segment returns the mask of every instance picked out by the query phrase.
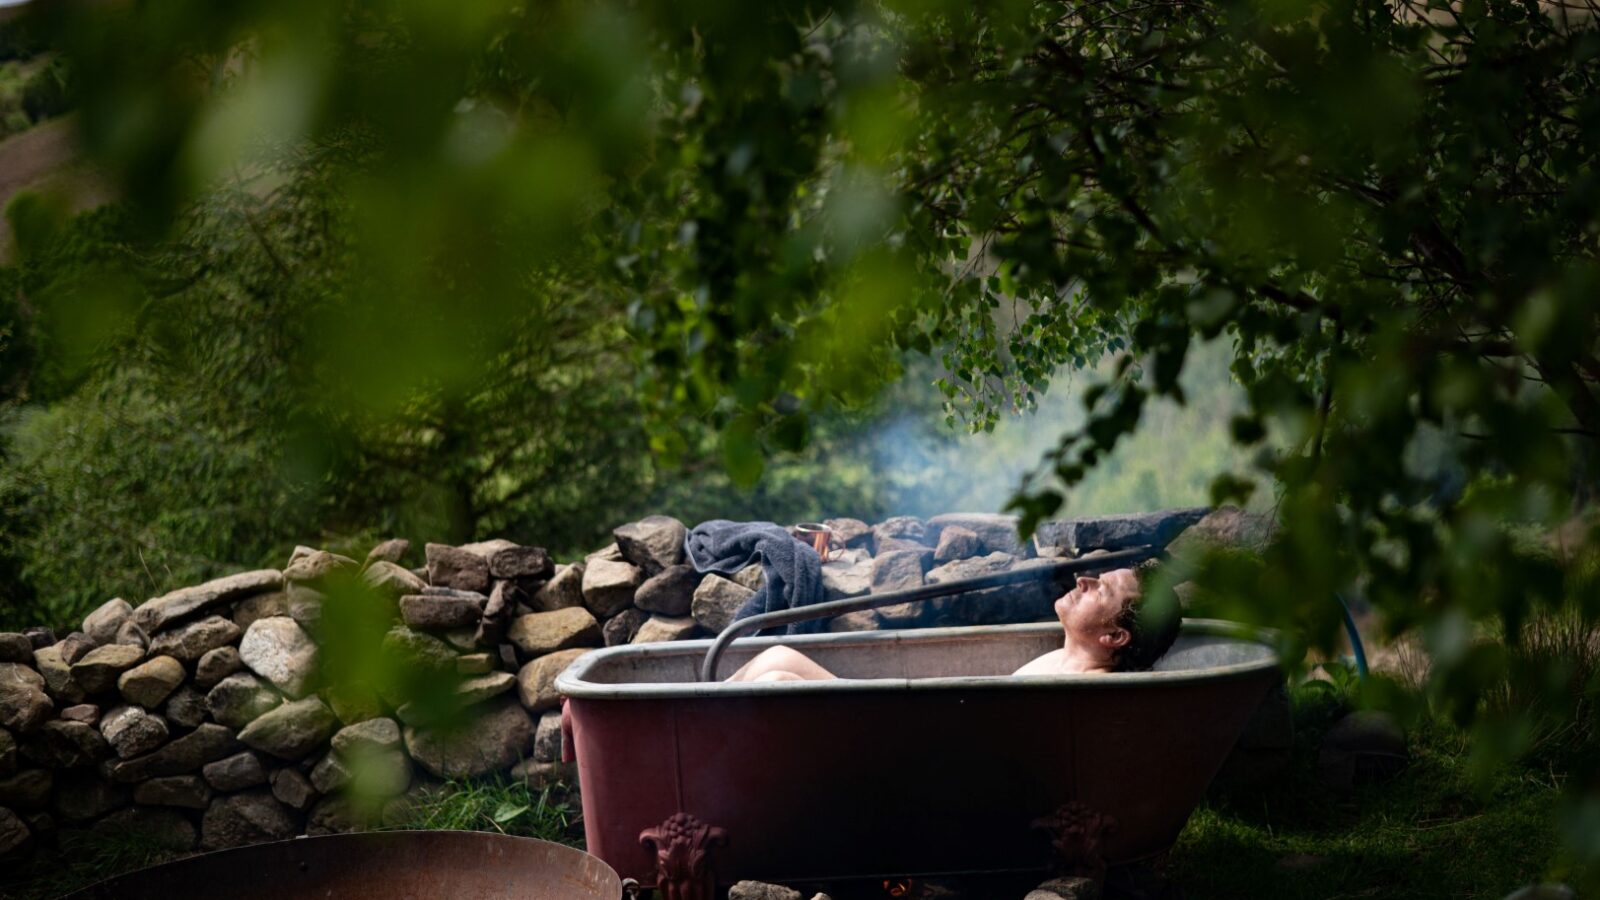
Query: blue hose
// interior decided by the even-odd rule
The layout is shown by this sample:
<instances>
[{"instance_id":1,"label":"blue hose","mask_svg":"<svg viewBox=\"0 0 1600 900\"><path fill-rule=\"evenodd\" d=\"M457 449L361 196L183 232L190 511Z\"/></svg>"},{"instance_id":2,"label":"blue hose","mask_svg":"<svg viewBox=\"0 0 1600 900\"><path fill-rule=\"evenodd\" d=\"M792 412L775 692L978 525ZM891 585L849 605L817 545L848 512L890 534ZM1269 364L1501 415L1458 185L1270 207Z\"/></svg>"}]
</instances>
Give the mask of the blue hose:
<instances>
[{"instance_id":1,"label":"blue hose","mask_svg":"<svg viewBox=\"0 0 1600 900\"><path fill-rule=\"evenodd\" d=\"M1340 594L1335 594L1335 598L1340 605L1343 618L1348 637L1353 651L1359 677L1364 681L1368 675L1368 666L1363 643L1359 634L1348 604Z\"/></svg>"}]
</instances>

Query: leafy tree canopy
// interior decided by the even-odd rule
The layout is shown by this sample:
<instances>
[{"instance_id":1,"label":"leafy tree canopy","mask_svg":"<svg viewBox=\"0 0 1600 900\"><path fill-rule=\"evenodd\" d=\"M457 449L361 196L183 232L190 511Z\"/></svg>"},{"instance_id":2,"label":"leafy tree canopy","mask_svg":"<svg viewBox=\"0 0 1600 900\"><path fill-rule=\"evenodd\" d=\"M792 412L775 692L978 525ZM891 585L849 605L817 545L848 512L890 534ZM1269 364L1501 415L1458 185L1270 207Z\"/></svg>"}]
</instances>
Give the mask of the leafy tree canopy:
<instances>
[{"instance_id":1,"label":"leafy tree canopy","mask_svg":"<svg viewBox=\"0 0 1600 900\"><path fill-rule=\"evenodd\" d=\"M1509 523L1547 529L1591 496L1600 411L1596 334L1600 37L1588 3L1378 0L1046 3L557 3L421 2L214 4L173 1L60 9L90 143L158 227L193 193L260 163L265 147L354 136L373 156L346 179L353 269L338 315L318 323L330 369L367 408L389 410L426 384L471 378L480 360L512 349L497 324L524 311L526 278L567 279L619 304L651 373L639 380L660 452L684 449L676 424L687 411L717 424L729 472L746 483L759 479L767 450L800 447L818 410L859 401L896 375L905 348L934 356L950 418L988 429L1002 410L1031 406L1058 367L1121 352L1120 369L1086 395L1090 417L1066 434L1013 502L1029 524L1067 510L1066 491L1136 427L1151 396L1177 397L1192 337L1226 335L1251 404L1231 429L1278 485L1284 529L1261 565L1211 558L1196 573L1243 617L1283 624L1296 646L1334 646L1337 592L1362 590L1396 631L1419 629L1433 654L1435 696L1470 724L1483 687L1508 673L1523 622L1564 603L1600 616L1594 568L1519 540ZM1527 734L1530 716L1571 713L1569 690L1547 690L1542 703L1483 726L1485 736ZM1420 445L1441 447L1469 477L1443 480L1413 464ZM1216 499L1238 498L1249 473L1219 473ZM1474 642L1475 626L1491 627L1507 644ZM1482 744L1516 753L1515 739Z\"/></svg>"},{"instance_id":2,"label":"leafy tree canopy","mask_svg":"<svg viewBox=\"0 0 1600 900\"><path fill-rule=\"evenodd\" d=\"M186 208L169 237L152 241L119 205L63 221L47 197L24 192L8 210L23 237L18 264L0 269L4 403L0 403L0 509L7 526L0 530L0 625L72 624L112 595L138 600L247 565L280 564L294 544L310 541L358 554L388 534L458 542L484 535L510 535L569 557L603 545L618 522L663 509L689 519L731 514L811 518L825 509L874 516L888 491L865 478L866 438L838 415L817 423L825 439L804 454L784 459L759 490L736 497L699 421L681 423L682 466L665 472L652 459L633 385L641 370L628 348L620 306L547 268L518 285L517 303L464 375L424 379L379 404L363 388L382 385L383 368L352 385L326 334L343 327L358 270L347 235L348 204L336 188L357 164L343 147L284 153L279 162L219 187ZM442 308L434 319L437 340L449 341L459 318ZM380 316L362 326L380 332L392 324Z\"/></svg>"}]
</instances>

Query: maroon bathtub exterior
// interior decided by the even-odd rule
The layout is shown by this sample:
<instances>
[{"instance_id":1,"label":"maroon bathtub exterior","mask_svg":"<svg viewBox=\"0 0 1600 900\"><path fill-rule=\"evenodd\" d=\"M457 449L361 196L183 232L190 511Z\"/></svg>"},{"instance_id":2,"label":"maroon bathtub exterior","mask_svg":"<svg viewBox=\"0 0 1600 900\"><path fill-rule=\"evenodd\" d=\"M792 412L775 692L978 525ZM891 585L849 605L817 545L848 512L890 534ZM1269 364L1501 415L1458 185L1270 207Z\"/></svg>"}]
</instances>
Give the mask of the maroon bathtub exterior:
<instances>
[{"instance_id":1,"label":"maroon bathtub exterior","mask_svg":"<svg viewBox=\"0 0 1600 900\"><path fill-rule=\"evenodd\" d=\"M1041 870L1051 862L1050 838L1034 822L1075 801L1078 809L1109 817L1099 850L1111 865L1145 858L1170 847L1264 694L1281 677L1273 661L1173 672L1080 676L1061 679L948 678L748 685L693 685L643 684L637 698L617 683L599 695L583 676L629 647L600 651L581 660L560 679L581 786L588 850L620 873L650 886L656 882L656 857L640 835L677 813L688 813L727 837L708 857L719 883L748 879L782 882L904 875ZM1052 626L1007 626L993 629L944 629L948 632L1046 631ZM843 635L784 639L801 651ZM708 641L665 646L698 657ZM870 635L848 635L863 654L875 652ZM1186 635L1216 626L1190 621ZM756 650L775 640L751 641Z\"/></svg>"}]
</instances>

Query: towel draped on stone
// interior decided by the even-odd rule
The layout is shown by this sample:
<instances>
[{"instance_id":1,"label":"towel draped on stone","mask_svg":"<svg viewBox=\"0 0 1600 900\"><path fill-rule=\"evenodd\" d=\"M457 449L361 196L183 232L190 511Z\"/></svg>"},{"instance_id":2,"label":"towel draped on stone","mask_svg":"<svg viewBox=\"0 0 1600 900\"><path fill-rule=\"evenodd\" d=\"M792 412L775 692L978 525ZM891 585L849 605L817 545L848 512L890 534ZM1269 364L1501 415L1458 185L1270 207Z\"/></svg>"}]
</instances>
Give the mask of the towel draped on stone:
<instances>
[{"instance_id":1,"label":"towel draped on stone","mask_svg":"<svg viewBox=\"0 0 1600 900\"><path fill-rule=\"evenodd\" d=\"M745 602L735 614L735 620L768 612L821 603L825 597L821 574L821 559L813 548L796 540L785 528L769 522L736 522L725 520L710 520L697 526L688 533L685 542L688 559L698 572L731 575L759 560L764 574L764 586ZM819 619L788 625L787 634L819 633L825 630L826 620Z\"/></svg>"}]
</instances>

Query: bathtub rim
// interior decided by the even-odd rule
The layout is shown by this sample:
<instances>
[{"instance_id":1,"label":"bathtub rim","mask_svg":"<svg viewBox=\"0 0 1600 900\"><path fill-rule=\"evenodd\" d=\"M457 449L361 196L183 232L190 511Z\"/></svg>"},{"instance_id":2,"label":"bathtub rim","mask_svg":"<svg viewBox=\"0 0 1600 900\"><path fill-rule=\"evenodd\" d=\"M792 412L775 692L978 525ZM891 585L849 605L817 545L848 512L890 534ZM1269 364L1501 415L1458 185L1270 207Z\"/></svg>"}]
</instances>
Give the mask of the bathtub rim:
<instances>
[{"instance_id":1,"label":"bathtub rim","mask_svg":"<svg viewBox=\"0 0 1600 900\"><path fill-rule=\"evenodd\" d=\"M554 686L562 696L577 700L622 700L684 698L725 698L779 695L904 691L1035 690L1042 687L1091 686L1098 689L1129 689L1152 685L1176 685L1253 677L1282 667L1274 632L1231 621L1185 617L1179 635L1227 637L1261 645L1270 652L1266 658L1249 662L1182 670L1023 676L965 676L922 678L889 678L770 682L636 682L613 684L585 680L597 667L614 658L632 656L644 659L671 656L703 657L716 638L620 645L591 651L578 658L559 675ZM858 643L953 642L993 635L1028 635L1062 631L1059 622L885 630L804 635L782 635L740 638L734 646L758 650L783 643L799 649L813 645L839 646Z\"/></svg>"}]
</instances>

